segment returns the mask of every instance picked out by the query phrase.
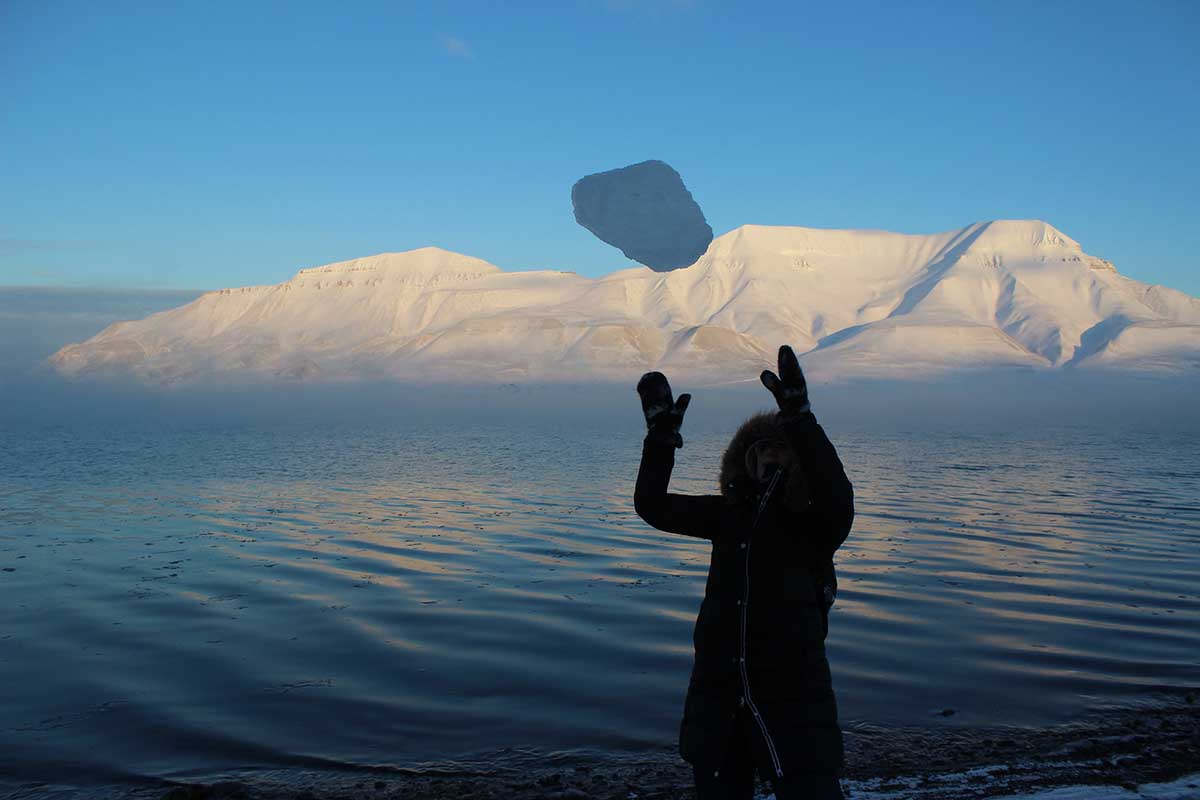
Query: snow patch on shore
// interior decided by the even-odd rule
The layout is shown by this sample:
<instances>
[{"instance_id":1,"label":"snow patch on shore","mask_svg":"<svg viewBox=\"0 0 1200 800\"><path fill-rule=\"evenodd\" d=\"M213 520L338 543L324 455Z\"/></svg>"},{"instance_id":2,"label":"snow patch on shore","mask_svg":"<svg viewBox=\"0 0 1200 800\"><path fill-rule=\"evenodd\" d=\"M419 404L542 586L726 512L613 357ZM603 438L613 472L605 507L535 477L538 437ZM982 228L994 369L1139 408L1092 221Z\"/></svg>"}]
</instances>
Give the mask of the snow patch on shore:
<instances>
[{"instance_id":1,"label":"snow patch on shore","mask_svg":"<svg viewBox=\"0 0 1200 800\"><path fill-rule=\"evenodd\" d=\"M994 800L1200 800L1200 772L1167 782L1142 784L1134 788L1112 785L1073 785L1029 793L993 795ZM954 797L956 791L967 789L977 790L989 780L992 772L1007 769L1003 767L981 767L953 774L911 779L911 787L904 789L880 789L880 780L844 781L843 786L847 800L913 800L917 798ZM775 794L767 794L763 800L775 800Z\"/></svg>"}]
</instances>

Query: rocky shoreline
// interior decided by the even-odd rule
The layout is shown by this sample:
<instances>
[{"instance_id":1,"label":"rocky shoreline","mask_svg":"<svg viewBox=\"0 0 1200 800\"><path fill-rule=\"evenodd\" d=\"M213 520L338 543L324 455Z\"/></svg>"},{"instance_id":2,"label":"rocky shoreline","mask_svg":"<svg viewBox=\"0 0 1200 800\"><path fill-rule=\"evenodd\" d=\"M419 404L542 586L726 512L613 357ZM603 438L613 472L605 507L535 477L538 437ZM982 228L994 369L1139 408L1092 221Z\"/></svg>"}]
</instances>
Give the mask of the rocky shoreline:
<instances>
[{"instance_id":1,"label":"rocky shoreline","mask_svg":"<svg viewBox=\"0 0 1200 800\"><path fill-rule=\"evenodd\" d=\"M1139 785L1164 783L1200 774L1200 704L1194 691L1170 706L1106 712L1064 725L1042 728L997 727L985 728L887 727L853 723L845 727L848 767L843 783L848 800L968 800L1029 794L1066 786L1122 787L1133 792ZM226 776L208 782L164 784L65 794L48 785L17 790L10 798L59 797L128 798L132 800L419 800L436 797L464 800L689 800L694 797L690 769L670 747L656 753L592 759L561 754L514 753L497 759L493 765L456 763L412 769L382 768L336 772L268 770ZM1173 797L1188 797L1188 782ZM770 789L762 783L757 796L766 797ZM1195 782L1195 796L1200 798L1200 782Z\"/></svg>"}]
</instances>

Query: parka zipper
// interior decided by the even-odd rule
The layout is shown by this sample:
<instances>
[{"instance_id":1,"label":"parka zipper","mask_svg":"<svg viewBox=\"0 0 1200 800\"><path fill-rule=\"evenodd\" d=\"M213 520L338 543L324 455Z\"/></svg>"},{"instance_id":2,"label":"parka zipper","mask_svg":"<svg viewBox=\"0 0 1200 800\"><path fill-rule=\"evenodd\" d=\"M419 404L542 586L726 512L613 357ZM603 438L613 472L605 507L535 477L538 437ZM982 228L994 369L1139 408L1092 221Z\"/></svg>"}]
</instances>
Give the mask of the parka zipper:
<instances>
[{"instance_id":1,"label":"parka zipper","mask_svg":"<svg viewBox=\"0 0 1200 800\"><path fill-rule=\"evenodd\" d=\"M749 560L752 535L783 470L777 470L766 488L745 546L745 577L742 604L741 623L741 642L740 673L742 678L745 700L763 735L777 775L780 779L783 774L776 748L763 719L751 697L746 661L748 618L748 608L750 581Z\"/></svg>"}]
</instances>

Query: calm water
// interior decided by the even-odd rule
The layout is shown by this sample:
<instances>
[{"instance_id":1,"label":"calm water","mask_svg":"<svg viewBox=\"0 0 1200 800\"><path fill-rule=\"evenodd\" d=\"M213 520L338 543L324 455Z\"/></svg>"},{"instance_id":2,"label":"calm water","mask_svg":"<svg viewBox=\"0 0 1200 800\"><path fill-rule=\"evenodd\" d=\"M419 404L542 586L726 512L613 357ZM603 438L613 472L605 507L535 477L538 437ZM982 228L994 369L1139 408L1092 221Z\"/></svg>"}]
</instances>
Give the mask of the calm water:
<instances>
[{"instance_id":1,"label":"calm water","mask_svg":"<svg viewBox=\"0 0 1200 800\"><path fill-rule=\"evenodd\" d=\"M642 436L636 412L629 426L480 425L458 416L440 423L216 425L45 426L0 432L0 773L25 778L60 776L65 763L79 780L113 781L129 775L198 776L229 768L406 764L557 751L620 753L673 747L691 660L691 627L701 598L708 557L707 543L656 532L635 517L631 500ZM840 590L827 647L844 723L959 725L1053 723L1101 706L1153 703L1167 691L1200 685L1200 437L1072 428L1003 435L873 433L827 426L856 488L858 519L839 559ZM673 491L714 492L719 457L737 419L692 432L678 458Z\"/></svg>"}]
</instances>

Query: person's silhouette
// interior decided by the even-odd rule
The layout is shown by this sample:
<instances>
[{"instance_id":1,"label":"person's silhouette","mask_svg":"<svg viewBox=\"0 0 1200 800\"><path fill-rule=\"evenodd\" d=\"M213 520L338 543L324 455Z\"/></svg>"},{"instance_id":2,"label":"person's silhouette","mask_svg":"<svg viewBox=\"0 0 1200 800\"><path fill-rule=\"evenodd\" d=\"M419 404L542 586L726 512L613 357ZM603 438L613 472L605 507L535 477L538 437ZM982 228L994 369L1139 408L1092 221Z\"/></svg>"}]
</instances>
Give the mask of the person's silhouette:
<instances>
[{"instance_id":1,"label":"person's silhouette","mask_svg":"<svg viewBox=\"0 0 1200 800\"><path fill-rule=\"evenodd\" d=\"M837 586L832 557L848 535L853 519L853 490L835 450L811 411L805 380L791 347L782 345L778 354L779 375L765 369L759 377L778 402L779 413L763 412L751 416L738 429L724 452L720 473L720 495L686 495L667 492L676 448L683 447L679 428L691 397L685 393L675 400L662 372L645 373L637 384L647 427L634 497L636 513L656 529L712 540L712 551L706 589L694 630L695 657L680 729L679 752L693 767L698 799L752 798L755 769L772 783L778 800L842 798L839 780L844 767L843 743L824 643Z\"/></svg>"}]
</instances>

